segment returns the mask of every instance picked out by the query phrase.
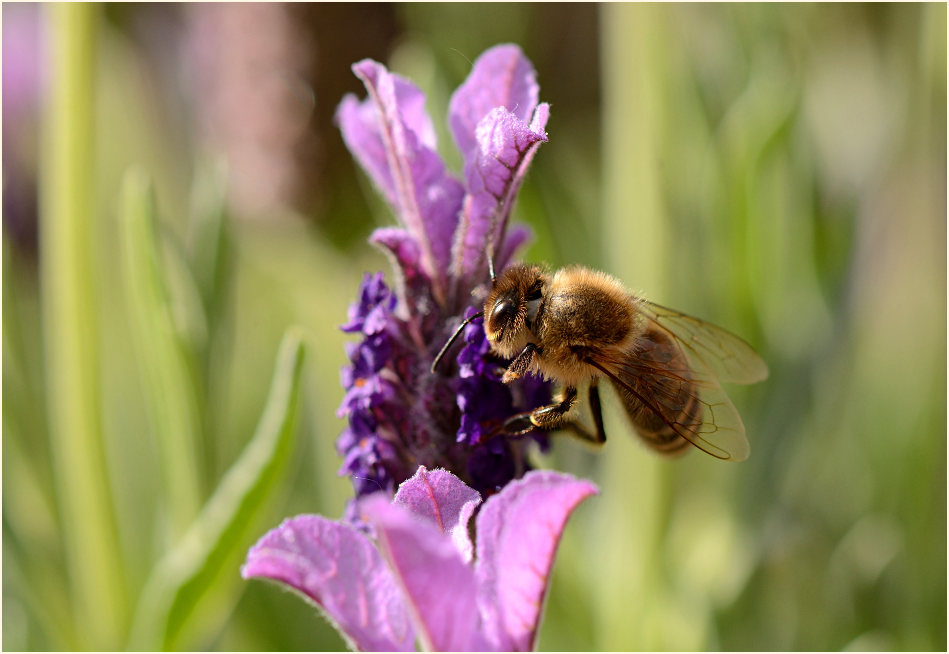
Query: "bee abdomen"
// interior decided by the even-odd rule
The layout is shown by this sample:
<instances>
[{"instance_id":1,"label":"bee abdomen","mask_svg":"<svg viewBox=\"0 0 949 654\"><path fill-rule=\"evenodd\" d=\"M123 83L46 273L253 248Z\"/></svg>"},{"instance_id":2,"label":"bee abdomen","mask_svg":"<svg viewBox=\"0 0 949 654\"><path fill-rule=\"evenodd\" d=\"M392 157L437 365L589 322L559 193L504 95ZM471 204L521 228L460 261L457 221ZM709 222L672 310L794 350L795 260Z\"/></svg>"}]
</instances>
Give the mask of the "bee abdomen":
<instances>
[{"instance_id":1,"label":"bee abdomen","mask_svg":"<svg viewBox=\"0 0 949 654\"><path fill-rule=\"evenodd\" d=\"M614 386L622 399L624 407L638 434L650 447L663 454L676 455L686 450L691 443L686 436L698 433L702 426L704 409L696 384L692 381L689 367L684 355L674 340L660 330L648 330L639 340L635 349L629 353L620 370L620 377L614 381Z\"/></svg>"},{"instance_id":2,"label":"bee abdomen","mask_svg":"<svg viewBox=\"0 0 949 654\"><path fill-rule=\"evenodd\" d=\"M701 405L695 393L689 393L685 404L676 415L667 415L665 421L633 397L625 403L628 414L638 434L646 444L661 454L673 456L683 453L691 443L676 431L694 433L702 423Z\"/></svg>"}]
</instances>

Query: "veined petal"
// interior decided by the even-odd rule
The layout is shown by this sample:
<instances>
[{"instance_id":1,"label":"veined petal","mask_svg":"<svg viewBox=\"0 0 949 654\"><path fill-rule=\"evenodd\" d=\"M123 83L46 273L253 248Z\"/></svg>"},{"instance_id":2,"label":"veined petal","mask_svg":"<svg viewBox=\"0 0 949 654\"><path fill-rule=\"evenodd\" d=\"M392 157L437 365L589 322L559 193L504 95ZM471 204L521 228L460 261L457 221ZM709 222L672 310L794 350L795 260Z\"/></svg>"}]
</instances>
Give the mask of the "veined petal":
<instances>
[{"instance_id":1,"label":"veined petal","mask_svg":"<svg viewBox=\"0 0 949 654\"><path fill-rule=\"evenodd\" d=\"M316 515L302 515L284 521L280 526L264 535L250 551L241 572L243 578L267 578L287 585L315 603L355 649L366 651L409 651L414 649L415 634L399 588L381 556L368 537L351 526L338 523Z\"/></svg>"},{"instance_id":2,"label":"veined petal","mask_svg":"<svg viewBox=\"0 0 949 654\"><path fill-rule=\"evenodd\" d=\"M491 110L497 107L503 107L511 111L522 121L526 123L537 105L539 96L539 90L533 65L523 54L518 46L511 44L502 44L485 51L475 62L468 77L452 96L449 107L449 122L455 140L467 163L473 156L477 145L475 134L476 127Z\"/></svg>"},{"instance_id":3,"label":"veined petal","mask_svg":"<svg viewBox=\"0 0 949 654\"><path fill-rule=\"evenodd\" d=\"M378 495L371 495L360 503L361 510L374 528L381 552L402 589L412 612L423 648L432 651L475 651L484 649L484 644L479 635L479 615L475 596L476 584L473 568L466 564L451 539L440 531L434 523L419 517L403 506L391 503Z\"/></svg>"},{"instance_id":4,"label":"veined petal","mask_svg":"<svg viewBox=\"0 0 949 654\"><path fill-rule=\"evenodd\" d=\"M415 475L401 484L394 498L394 503L406 507L415 515L426 519L438 527L441 533L448 535L459 551L465 564L471 561L473 548L468 532L468 523L481 498L478 492L464 484L458 477L443 469L429 470L421 465Z\"/></svg>"},{"instance_id":5,"label":"veined petal","mask_svg":"<svg viewBox=\"0 0 949 654\"><path fill-rule=\"evenodd\" d=\"M353 94L346 94L337 109L336 119L348 148L390 202L397 207L397 197L384 143L378 108L370 97L360 103ZM398 113L407 128L414 133L422 145L431 150L436 149L436 134L431 120L425 108L425 96L414 84L395 74L385 73L390 77Z\"/></svg>"},{"instance_id":6,"label":"veined petal","mask_svg":"<svg viewBox=\"0 0 949 654\"><path fill-rule=\"evenodd\" d=\"M398 301L394 310L398 316L404 320L408 318L409 308L407 298L408 289L412 289L420 281L427 278L421 269L419 244L407 230L394 227L383 227L375 230L369 237L369 242L381 248L389 258L394 274L394 291Z\"/></svg>"},{"instance_id":7,"label":"veined petal","mask_svg":"<svg viewBox=\"0 0 949 654\"><path fill-rule=\"evenodd\" d=\"M475 154L465 166L465 174L468 190L452 249L452 274L466 285L470 284L470 277L486 270L486 249L503 237L514 200L538 145L548 140L544 130L549 114L549 106L543 102L535 111L530 125L506 109L499 107L491 110L477 126L477 146Z\"/></svg>"},{"instance_id":8,"label":"veined petal","mask_svg":"<svg viewBox=\"0 0 949 654\"><path fill-rule=\"evenodd\" d=\"M499 493L486 501L477 519L477 561L478 601L486 636L500 650L530 651L534 646L551 570L563 528L572 511L582 500L599 491L592 483L564 474L548 471L531 471L519 480L511 482Z\"/></svg>"},{"instance_id":9,"label":"veined petal","mask_svg":"<svg viewBox=\"0 0 949 654\"><path fill-rule=\"evenodd\" d=\"M376 107L369 99L361 102L352 94L346 94L336 110L336 122L339 127L346 146L392 207L398 207L398 199L381 132Z\"/></svg>"},{"instance_id":10,"label":"veined petal","mask_svg":"<svg viewBox=\"0 0 949 654\"><path fill-rule=\"evenodd\" d=\"M435 141L434 131L424 111L424 95L408 81L387 71L384 66L367 58L353 65L353 71L364 83L369 93L366 103L371 103L376 109L376 128L374 132L366 129L366 119L360 124L355 138L347 138L347 145L353 142L372 155L372 165L366 170L381 170L380 148L386 163L386 172L379 174L384 192L395 208L399 219L419 244L422 267L432 280L437 292L448 268L450 247L464 192L460 182L450 175L434 149ZM340 126L345 126L347 117L356 113L345 98L340 108ZM361 141L374 141L368 147Z\"/></svg>"}]
</instances>

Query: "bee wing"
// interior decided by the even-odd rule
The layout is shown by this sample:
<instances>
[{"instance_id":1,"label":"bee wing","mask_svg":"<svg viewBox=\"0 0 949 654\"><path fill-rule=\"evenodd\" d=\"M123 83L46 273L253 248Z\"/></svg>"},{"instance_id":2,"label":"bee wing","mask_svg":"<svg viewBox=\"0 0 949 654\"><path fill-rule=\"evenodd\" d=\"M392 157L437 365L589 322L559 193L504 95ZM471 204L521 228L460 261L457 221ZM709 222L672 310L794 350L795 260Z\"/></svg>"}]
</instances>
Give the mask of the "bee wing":
<instances>
[{"instance_id":1,"label":"bee wing","mask_svg":"<svg viewBox=\"0 0 949 654\"><path fill-rule=\"evenodd\" d=\"M590 358L586 361L600 370L618 386L622 388L677 434L713 457L736 462L747 459L750 453L743 423L737 411L713 374L701 362L697 365L690 359L691 370L684 370L673 362L627 359L606 361ZM643 392L644 379L655 392Z\"/></svg>"},{"instance_id":2,"label":"bee wing","mask_svg":"<svg viewBox=\"0 0 949 654\"><path fill-rule=\"evenodd\" d=\"M683 347L690 361L694 365L700 362L721 381L726 383L749 384L764 380L768 375L767 365L748 343L733 333L699 319L651 302L643 300L641 307L643 313L650 321L676 339Z\"/></svg>"}]
</instances>

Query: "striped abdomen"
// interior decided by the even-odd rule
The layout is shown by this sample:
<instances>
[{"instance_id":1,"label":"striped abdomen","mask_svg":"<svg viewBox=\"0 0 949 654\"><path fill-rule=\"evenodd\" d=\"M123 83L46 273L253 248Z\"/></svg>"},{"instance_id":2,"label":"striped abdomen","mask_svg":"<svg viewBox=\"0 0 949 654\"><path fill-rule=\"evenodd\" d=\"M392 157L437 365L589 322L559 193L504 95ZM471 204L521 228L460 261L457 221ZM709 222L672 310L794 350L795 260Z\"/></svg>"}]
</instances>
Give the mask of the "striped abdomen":
<instances>
[{"instance_id":1,"label":"striped abdomen","mask_svg":"<svg viewBox=\"0 0 949 654\"><path fill-rule=\"evenodd\" d=\"M676 455L685 451L691 443L680 434L695 434L702 424L704 406L700 401L698 388L692 380L692 374L684 354L677 342L661 329L651 326L637 341L634 347L614 372L622 385L613 379L613 385L622 400L624 407L638 434L652 448L663 454Z\"/></svg>"}]
</instances>

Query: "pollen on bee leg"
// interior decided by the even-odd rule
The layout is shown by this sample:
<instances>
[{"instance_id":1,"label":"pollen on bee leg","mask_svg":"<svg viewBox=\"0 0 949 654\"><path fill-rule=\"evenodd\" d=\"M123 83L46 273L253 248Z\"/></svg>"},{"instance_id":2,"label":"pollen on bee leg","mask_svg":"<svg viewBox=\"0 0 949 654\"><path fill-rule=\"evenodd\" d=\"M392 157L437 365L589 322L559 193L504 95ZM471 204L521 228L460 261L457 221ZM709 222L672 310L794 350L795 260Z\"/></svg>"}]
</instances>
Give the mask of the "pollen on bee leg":
<instances>
[{"instance_id":1,"label":"pollen on bee leg","mask_svg":"<svg viewBox=\"0 0 949 654\"><path fill-rule=\"evenodd\" d=\"M501 379L502 383L506 384L518 379L521 377L521 374L515 371L509 370L511 369L506 369Z\"/></svg>"}]
</instances>

